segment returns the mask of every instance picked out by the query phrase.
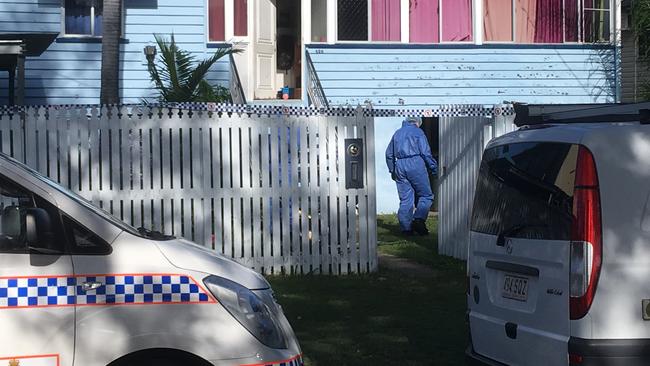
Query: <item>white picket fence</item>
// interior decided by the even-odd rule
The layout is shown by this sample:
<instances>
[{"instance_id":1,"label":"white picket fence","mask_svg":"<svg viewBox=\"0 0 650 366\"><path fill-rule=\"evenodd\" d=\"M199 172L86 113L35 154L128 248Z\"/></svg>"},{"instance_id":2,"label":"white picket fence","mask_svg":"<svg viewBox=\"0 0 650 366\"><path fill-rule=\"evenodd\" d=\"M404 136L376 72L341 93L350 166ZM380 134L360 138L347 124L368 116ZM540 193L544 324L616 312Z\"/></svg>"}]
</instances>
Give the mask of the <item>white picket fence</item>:
<instances>
[{"instance_id":1,"label":"white picket fence","mask_svg":"<svg viewBox=\"0 0 650 366\"><path fill-rule=\"evenodd\" d=\"M439 214L438 249L439 253L461 259L467 259L468 251L471 216L477 177L484 149L487 144L491 139L503 135L516 129L514 122L514 111L511 105L500 105L494 106L492 115L471 112L485 108L481 105L468 105L466 106L450 106L446 108L469 112L457 113L453 115L441 115L440 119L439 194Z\"/></svg>"},{"instance_id":2,"label":"white picket fence","mask_svg":"<svg viewBox=\"0 0 650 366\"><path fill-rule=\"evenodd\" d=\"M58 109L26 108L24 113L0 115L0 150L20 160L135 227L143 227L186 238L206 246L262 273L313 273L338 274L370 272L377 269L373 119L360 114L345 116L252 115L154 109L151 114L132 114L128 107L114 108L73 107ZM365 189L345 189L344 138L362 138L365 143Z\"/></svg>"}]
</instances>

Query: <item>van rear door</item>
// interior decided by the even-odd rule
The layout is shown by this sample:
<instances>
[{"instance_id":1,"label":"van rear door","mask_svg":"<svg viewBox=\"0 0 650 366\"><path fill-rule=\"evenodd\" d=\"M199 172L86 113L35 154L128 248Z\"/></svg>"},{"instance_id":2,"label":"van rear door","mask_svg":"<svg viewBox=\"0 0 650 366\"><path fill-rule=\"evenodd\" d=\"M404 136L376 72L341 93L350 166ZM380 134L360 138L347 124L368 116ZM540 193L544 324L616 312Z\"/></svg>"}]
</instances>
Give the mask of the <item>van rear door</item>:
<instances>
[{"instance_id":1,"label":"van rear door","mask_svg":"<svg viewBox=\"0 0 650 366\"><path fill-rule=\"evenodd\" d=\"M570 273L569 262L575 175L579 145L542 142L528 142L497 146L486 150L480 169L472 216L469 261L470 291L468 302L473 348L480 355L510 365L568 365Z\"/></svg>"}]
</instances>

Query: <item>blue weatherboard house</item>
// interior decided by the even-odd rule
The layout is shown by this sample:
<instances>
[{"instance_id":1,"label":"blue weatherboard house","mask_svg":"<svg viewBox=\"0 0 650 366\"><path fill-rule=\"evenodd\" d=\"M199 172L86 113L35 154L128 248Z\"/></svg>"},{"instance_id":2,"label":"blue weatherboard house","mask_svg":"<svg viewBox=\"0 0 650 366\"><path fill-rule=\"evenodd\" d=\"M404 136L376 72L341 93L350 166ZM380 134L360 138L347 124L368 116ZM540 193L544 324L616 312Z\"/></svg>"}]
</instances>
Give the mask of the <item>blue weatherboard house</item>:
<instances>
[{"instance_id":1,"label":"blue weatherboard house","mask_svg":"<svg viewBox=\"0 0 650 366\"><path fill-rule=\"evenodd\" d=\"M196 54L199 58L206 57L219 47L236 47L244 50L230 59L224 59L209 73L209 81L231 87L236 102L266 103L283 98L285 104L347 105L372 104L375 108L414 109L444 104L490 104L512 101L535 103L605 103L619 101L621 93L619 70L621 15L620 1L611 0L168 0L124 0L121 51L121 98L124 103L136 103L155 96L146 67L145 47L154 45L154 34L174 34L181 47ZM0 0L0 103L49 104L99 103L100 90L102 0ZM400 122L389 120L391 128L377 129L378 155Z\"/></svg>"}]
</instances>

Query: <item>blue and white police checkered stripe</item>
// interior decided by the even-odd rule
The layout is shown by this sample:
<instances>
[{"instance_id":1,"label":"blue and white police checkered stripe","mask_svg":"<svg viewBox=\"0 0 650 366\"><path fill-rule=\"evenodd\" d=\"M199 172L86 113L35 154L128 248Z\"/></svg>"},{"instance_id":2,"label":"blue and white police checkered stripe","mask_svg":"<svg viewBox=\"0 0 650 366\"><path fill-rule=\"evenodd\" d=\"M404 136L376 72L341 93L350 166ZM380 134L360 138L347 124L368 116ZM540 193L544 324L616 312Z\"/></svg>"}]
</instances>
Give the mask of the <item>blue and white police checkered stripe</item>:
<instances>
[{"instance_id":1,"label":"blue and white police checkered stripe","mask_svg":"<svg viewBox=\"0 0 650 366\"><path fill-rule=\"evenodd\" d=\"M192 278L186 275L170 274L129 274L119 275L66 276L4 277L0 278L0 309L58 306L111 305L135 305L197 303L205 303L216 302L212 296ZM95 283L102 284L98 288L90 290L84 290L83 283Z\"/></svg>"}]
</instances>

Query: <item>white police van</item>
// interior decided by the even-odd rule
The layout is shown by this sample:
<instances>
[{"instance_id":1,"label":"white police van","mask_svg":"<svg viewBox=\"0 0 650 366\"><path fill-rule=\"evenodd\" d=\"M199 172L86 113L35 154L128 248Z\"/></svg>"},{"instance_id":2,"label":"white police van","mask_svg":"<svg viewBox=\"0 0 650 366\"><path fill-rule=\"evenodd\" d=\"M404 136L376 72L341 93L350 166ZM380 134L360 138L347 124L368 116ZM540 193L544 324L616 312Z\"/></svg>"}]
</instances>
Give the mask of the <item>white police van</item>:
<instances>
[{"instance_id":1,"label":"white police van","mask_svg":"<svg viewBox=\"0 0 650 366\"><path fill-rule=\"evenodd\" d=\"M468 354L474 363L492 365L618 365L633 366L650 365L650 126L636 123L544 125L517 131L491 141L485 150L478 179L471 224L468 270L468 308L471 342Z\"/></svg>"},{"instance_id":2,"label":"white police van","mask_svg":"<svg viewBox=\"0 0 650 366\"><path fill-rule=\"evenodd\" d=\"M182 240L130 227L13 159L0 154L0 366L141 366L274 365L291 366L302 365L301 351L292 329L276 301L268 282L260 275L207 249Z\"/></svg>"}]
</instances>

